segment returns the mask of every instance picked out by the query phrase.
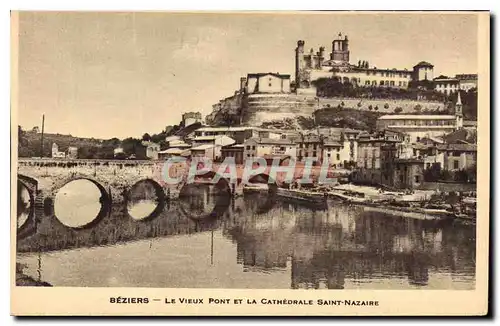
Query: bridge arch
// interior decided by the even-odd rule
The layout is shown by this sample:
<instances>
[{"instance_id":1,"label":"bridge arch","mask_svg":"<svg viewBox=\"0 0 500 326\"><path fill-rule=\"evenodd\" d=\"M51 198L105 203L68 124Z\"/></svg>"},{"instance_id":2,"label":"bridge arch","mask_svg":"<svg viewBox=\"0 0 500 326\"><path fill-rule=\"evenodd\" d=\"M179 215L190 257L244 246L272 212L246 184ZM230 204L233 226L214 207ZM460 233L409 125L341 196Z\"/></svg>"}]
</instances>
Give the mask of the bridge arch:
<instances>
[{"instance_id":1,"label":"bridge arch","mask_svg":"<svg viewBox=\"0 0 500 326\"><path fill-rule=\"evenodd\" d=\"M192 220L198 221L203 220L207 222L212 221L216 221L224 215L230 206L232 194L235 189L236 185L231 183L230 181L213 171L209 171L202 175L196 176L193 183L184 183L180 189L179 200L180 211L186 216ZM215 177L219 177L217 183L211 182L202 182L202 184L206 184L214 186L221 192L217 194L216 193L214 207L211 212L197 215L191 213L185 202L190 200L191 195L189 192L189 187L201 183L199 179L209 179L213 182Z\"/></svg>"},{"instance_id":2,"label":"bridge arch","mask_svg":"<svg viewBox=\"0 0 500 326\"><path fill-rule=\"evenodd\" d=\"M112 200L111 188L106 181L86 175L73 173L68 177L54 183L48 192L44 195L44 209L46 214L51 214L55 215L57 220L64 225L73 229L85 229L93 227L102 220L105 216L107 216L111 208ZM98 215L87 223L77 226L68 226L55 214L54 207L57 193L65 186L77 180L87 180L96 186L100 193L99 201L101 205Z\"/></svg>"},{"instance_id":3,"label":"bridge arch","mask_svg":"<svg viewBox=\"0 0 500 326\"><path fill-rule=\"evenodd\" d=\"M18 235L22 233L32 225L34 224L35 214L35 193L37 191L30 187L28 183L20 178L18 178L17 183L17 194L16 223L16 227ZM28 201L27 203L23 200L22 195L22 189L25 188L28 194ZM27 208L27 212L23 211ZM23 218L20 220L21 216Z\"/></svg>"},{"instance_id":4,"label":"bridge arch","mask_svg":"<svg viewBox=\"0 0 500 326\"><path fill-rule=\"evenodd\" d=\"M124 198L124 202L127 207L127 211L129 215L128 207L133 201L133 191L135 187L142 183L146 183L152 186L158 202L156 208L148 215L143 218L134 219L138 221L148 221L155 218L160 215L163 210L164 210L165 204L168 198L162 185L155 180L151 178L144 178L138 179L132 181L130 187L125 190L123 194Z\"/></svg>"}]
</instances>

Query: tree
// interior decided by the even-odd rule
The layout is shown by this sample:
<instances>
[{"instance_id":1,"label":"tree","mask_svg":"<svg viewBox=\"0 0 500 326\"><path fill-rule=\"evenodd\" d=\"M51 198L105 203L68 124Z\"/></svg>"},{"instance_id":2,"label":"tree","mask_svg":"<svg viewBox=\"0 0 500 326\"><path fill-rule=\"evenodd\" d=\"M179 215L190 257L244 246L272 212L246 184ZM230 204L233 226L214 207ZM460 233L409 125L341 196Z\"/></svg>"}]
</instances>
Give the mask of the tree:
<instances>
[{"instance_id":1,"label":"tree","mask_svg":"<svg viewBox=\"0 0 500 326\"><path fill-rule=\"evenodd\" d=\"M395 113L398 114L402 112L404 110L400 107L396 107L394 110Z\"/></svg>"},{"instance_id":2,"label":"tree","mask_svg":"<svg viewBox=\"0 0 500 326\"><path fill-rule=\"evenodd\" d=\"M422 106L420 104L416 104L418 105L415 105L414 110L418 113L420 113L422 109Z\"/></svg>"},{"instance_id":3,"label":"tree","mask_svg":"<svg viewBox=\"0 0 500 326\"><path fill-rule=\"evenodd\" d=\"M145 133L142 137L142 140L145 141L150 141L151 139L151 135L150 137L149 133Z\"/></svg>"}]
</instances>

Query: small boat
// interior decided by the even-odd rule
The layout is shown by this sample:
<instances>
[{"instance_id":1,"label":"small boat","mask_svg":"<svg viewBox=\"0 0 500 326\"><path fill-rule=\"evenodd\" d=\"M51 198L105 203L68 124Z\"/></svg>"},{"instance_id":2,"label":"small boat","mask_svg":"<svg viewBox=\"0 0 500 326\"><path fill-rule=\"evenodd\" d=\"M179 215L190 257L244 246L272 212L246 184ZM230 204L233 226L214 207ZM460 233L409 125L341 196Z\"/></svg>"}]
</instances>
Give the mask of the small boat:
<instances>
[{"instance_id":1,"label":"small boat","mask_svg":"<svg viewBox=\"0 0 500 326\"><path fill-rule=\"evenodd\" d=\"M243 188L243 192L246 193L257 192L261 193L264 192L268 192L269 190L268 186L266 185L252 184L254 185L245 185Z\"/></svg>"},{"instance_id":2,"label":"small boat","mask_svg":"<svg viewBox=\"0 0 500 326\"><path fill-rule=\"evenodd\" d=\"M360 197L352 196L336 192L330 192L329 195L334 198L338 198L350 203L363 203L367 202L367 199L363 197Z\"/></svg>"},{"instance_id":3,"label":"small boat","mask_svg":"<svg viewBox=\"0 0 500 326\"><path fill-rule=\"evenodd\" d=\"M375 212L388 214L401 217L416 219L423 220L427 220L440 221L441 219L437 216L428 215L421 212L407 210L403 210L399 208L385 207L365 206L363 210L370 212Z\"/></svg>"},{"instance_id":4,"label":"small boat","mask_svg":"<svg viewBox=\"0 0 500 326\"><path fill-rule=\"evenodd\" d=\"M278 188L277 193L278 196L288 199L311 203L318 203L322 204L326 203L327 195L326 193L315 192L309 191L289 189Z\"/></svg>"},{"instance_id":5,"label":"small boat","mask_svg":"<svg viewBox=\"0 0 500 326\"><path fill-rule=\"evenodd\" d=\"M454 222L457 222L466 225L476 225L476 216L472 216L467 214L459 213L455 213L454 216Z\"/></svg>"},{"instance_id":6,"label":"small boat","mask_svg":"<svg viewBox=\"0 0 500 326\"><path fill-rule=\"evenodd\" d=\"M451 218L453 214L448 210L444 209L424 208L415 208L416 212L418 212L426 215L435 216L442 218Z\"/></svg>"}]
</instances>

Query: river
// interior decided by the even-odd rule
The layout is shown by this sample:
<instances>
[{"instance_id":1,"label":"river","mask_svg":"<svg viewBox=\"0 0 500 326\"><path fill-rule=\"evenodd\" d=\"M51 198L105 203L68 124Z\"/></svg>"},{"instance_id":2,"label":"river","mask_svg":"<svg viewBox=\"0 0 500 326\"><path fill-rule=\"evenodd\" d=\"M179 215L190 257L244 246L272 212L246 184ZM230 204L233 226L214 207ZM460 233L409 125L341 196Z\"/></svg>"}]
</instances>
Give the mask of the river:
<instances>
[{"instance_id":1,"label":"river","mask_svg":"<svg viewBox=\"0 0 500 326\"><path fill-rule=\"evenodd\" d=\"M41 217L36 233L18 240L18 263L23 264L25 275L59 286L116 287L300 289L475 289L475 228L448 224L436 225L423 221L373 211L366 207L329 202L328 207L313 207L282 201L266 194L249 194L233 199L215 194L213 188L206 186L194 186L184 193L184 197L171 203L158 203L153 190L144 185L137 189L128 204L101 209L99 191L85 183L63 187L56 197L53 212ZM100 219L91 222L98 214Z\"/></svg>"}]
</instances>

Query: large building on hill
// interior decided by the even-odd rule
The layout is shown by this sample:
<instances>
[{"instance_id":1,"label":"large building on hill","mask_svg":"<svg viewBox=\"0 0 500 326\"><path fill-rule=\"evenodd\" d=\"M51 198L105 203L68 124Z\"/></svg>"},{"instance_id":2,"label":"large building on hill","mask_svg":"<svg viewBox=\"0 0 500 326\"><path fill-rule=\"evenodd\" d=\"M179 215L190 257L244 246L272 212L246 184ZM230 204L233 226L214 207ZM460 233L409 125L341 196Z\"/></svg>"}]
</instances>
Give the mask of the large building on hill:
<instances>
[{"instance_id":1,"label":"large building on hill","mask_svg":"<svg viewBox=\"0 0 500 326\"><path fill-rule=\"evenodd\" d=\"M477 88L477 74L458 74L452 78L445 76L440 76L434 79L434 86L436 91L449 95L456 92L460 90L468 91L472 89Z\"/></svg>"},{"instance_id":2,"label":"large building on hill","mask_svg":"<svg viewBox=\"0 0 500 326\"><path fill-rule=\"evenodd\" d=\"M384 115L378 118L376 124L377 130L384 130L386 129L407 134L410 138L410 142L416 142L425 137L440 137L455 131L456 130L463 128L463 116L461 98L459 92L455 108L455 115L428 115L424 114L416 115Z\"/></svg>"},{"instance_id":3,"label":"large building on hill","mask_svg":"<svg viewBox=\"0 0 500 326\"><path fill-rule=\"evenodd\" d=\"M315 94L315 89L312 84L316 79L325 78L338 77L343 83L347 81L358 86L369 86L403 88L407 88L412 80L433 80L433 65L423 60L413 67L413 70L392 68L390 69L383 69L375 67L370 67L368 61L359 61L357 65L351 64L350 59L349 41L347 36L342 37L340 33L338 38L332 41L332 51L327 59L324 47L320 47L318 53L311 49L307 54L305 50L305 43L302 39L297 42L297 47L295 51L295 79L296 89L298 94Z\"/></svg>"}]
</instances>

